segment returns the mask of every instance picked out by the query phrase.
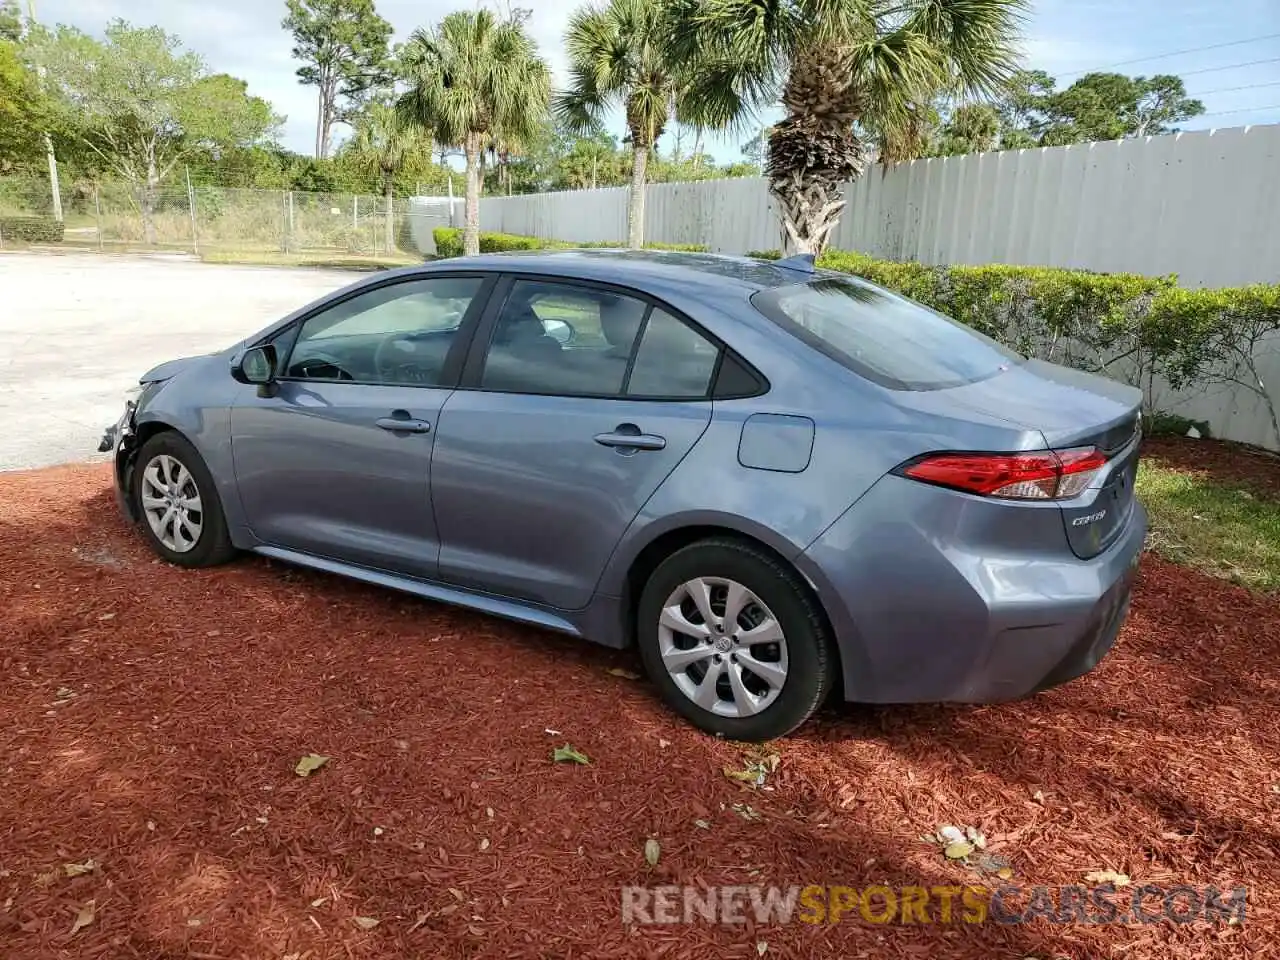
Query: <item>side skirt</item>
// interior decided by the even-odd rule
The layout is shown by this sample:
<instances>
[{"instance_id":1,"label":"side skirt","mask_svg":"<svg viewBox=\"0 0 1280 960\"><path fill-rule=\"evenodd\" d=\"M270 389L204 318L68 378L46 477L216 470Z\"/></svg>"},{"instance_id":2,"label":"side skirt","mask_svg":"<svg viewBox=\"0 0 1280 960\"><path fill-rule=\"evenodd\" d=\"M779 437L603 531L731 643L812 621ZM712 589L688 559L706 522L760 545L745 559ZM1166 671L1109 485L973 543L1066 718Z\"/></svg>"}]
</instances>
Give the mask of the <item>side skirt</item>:
<instances>
[{"instance_id":1,"label":"side skirt","mask_svg":"<svg viewBox=\"0 0 1280 960\"><path fill-rule=\"evenodd\" d=\"M414 579L383 571L366 568L279 547L260 545L252 548L253 552L266 557L339 575L412 594L431 600L475 610L506 619L529 624L577 637L584 636L579 627L560 614L506 599L427 581Z\"/></svg>"}]
</instances>

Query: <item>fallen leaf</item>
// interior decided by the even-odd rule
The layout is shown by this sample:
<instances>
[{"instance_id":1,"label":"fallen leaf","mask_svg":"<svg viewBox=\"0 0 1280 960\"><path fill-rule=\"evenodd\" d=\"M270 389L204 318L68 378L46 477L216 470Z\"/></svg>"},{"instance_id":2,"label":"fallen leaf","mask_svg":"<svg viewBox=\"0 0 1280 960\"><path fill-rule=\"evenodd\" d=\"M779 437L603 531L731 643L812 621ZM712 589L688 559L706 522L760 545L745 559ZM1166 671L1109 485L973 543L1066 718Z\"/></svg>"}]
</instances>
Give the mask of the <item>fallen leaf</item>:
<instances>
[{"instance_id":1,"label":"fallen leaf","mask_svg":"<svg viewBox=\"0 0 1280 960\"><path fill-rule=\"evenodd\" d=\"M986 846L986 839L981 830L971 826L965 828L965 838L977 848L983 850Z\"/></svg>"},{"instance_id":2,"label":"fallen leaf","mask_svg":"<svg viewBox=\"0 0 1280 960\"><path fill-rule=\"evenodd\" d=\"M317 908L323 905L327 902L328 898L326 897L321 897L310 902L310 906L313 908Z\"/></svg>"},{"instance_id":3,"label":"fallen leaf","mask_svg":"<svg viewBox=\"0 0 1280 960\"><path fill-rule=\"evenodd\" d=\"M1033 801L1040 804L1044 804L1044 795L1042 791L1036 790L1032 796Z\"/></svg>"},{"instance_id":4,"label":"fallen leaf","mask_svg":"<svg viewBox=\"0 0 1280 960\"><path fill-rule=\"evenodd\" d=\"M656 866L659 860L661 850L659 842L656 839L650 838L646 840L644 847L644 854L646 862L651 866Z\"/></svg>"},{"instance_id":5,"label":"fallen leaf","mask_svg":"<svg viewBox=\"0 0 1280 960\"><path fill-rule=\"evenodd\" d=\"M464 892L457 888L448 888L448 892L456 898L460 902L466 899Z\"/></svg>"},{"instance_id":6,"label":"fallen leaf","mask_svg":"<svg viewBox=\"0 0 1280 960\"><path fill-rule=\"evenodd\" d=\"M696 819L693 821L696 827L706 830L710 829L711 825L708 821L701 819Z\"/></svg>"},{"instance_id":7,"label":"fallen leaf","mask_svg":"<svg viewBox=\"0 0 1280 960\"><path fill-rule=\"evenodd\" d=\"M1113 884L1118 887L1123 887L1129 885L1130 881L1130 877L1125 874L1110 870L1089 872L1085 876L1086 882L1099 885L1106 884Z\"/></svg>"},{"instance_id":8,"label":"fallen leaf","mask_svg":"<svg viewBox=\"0 0 1280 960\"><path fill-rule=\"evenodd\" d=\"M760 819L761 814L749 805L740 803L735 803L732 807L733 810L745 819L750 820Z\"/></svg>"},{"instance_id":9,"label":"fallen leaf","mask_svg":"<svg viewBox=\"0 0 1280 960\"><path fill-rule=\"evenodd\" d=\"M65 699L74 698L76 695L75 691L68 687L62 686L57 689L54 696L58 699Z\"/></svg>"},{"instance_id":10,"label":"fallen leaf","mask_svg":"<svg viewBox=\"0 0 1280 960\"><path fill-rule=\"evenodd\" d=\"M92 858L82 863L65 863L63 867L66 877L75 877L90 873L97 869L97 864Z\"/></svg>"},{"instance_id":11,"label":"fallen leaf","mask_svg":"<svg viewBox=\"0 0 1280 960\"><path fill-rule=\"evenodd\" d=\"M965 833L958 827L951 825L943 825L938 830L936 835L939 842L945 844L960 843L966 840Z\"/></svg>"},{"instance_id":12,"label":"fallen leaf","mask_svg":"<svg viewBox=\"0 0 1280 960\"><path fill-rule=\"evenodd\" d=\"M77 914L70 931L69 935L73 936L81 930L93 924L95 920L96 900L88 900L80 909Z\"/></svg>"},{"instance_id":13,"label":"fallen leaf","mask_svg":"<svg viewBox=\"0 0 1280 960\"><path fill-rule=\"evenodd\" d=\"M944 855L949 859L963 859L971 854L974 850L974 846L970 843L966 841L950 842L944 850Z\"/></svg>"},{"instance_id":14,"label":"fallen leaf","mask_svg":"<svg viewBox=\"0 0 1280 960\"><path fill-rule=\"evenodd\" d=\"M1007 867L1002 867L997 872L997 876L1004 880L1008 880L1012 878L1013 872L1011 868Z\"/></svg>"},{"instance_id":15,"label":"fallen leaf","mask_svg":"<svg viewBox=\"0 0 1280 960\"><path fill-rule=\"evenodd\" d=\"M660 748L665 749L671 745L670 741L660 738L659 737L658 743ZM1276 792L1280 792L1280 788L1278 788Z\"/></svg>"},{"instance_id":16,"label":"fallen leaf","mask_svg":"<svg viewBox=\"0 0 1280 960\"><path fill-rule=\"evenodd\" d=\"M553 762L574 762L582 765L586 765L590 763L589 758L583 753L579 751L567 742L563 747L553 749Z\"/></svg>"},{"instance_id":17,"label":"fallen leaf","mask_svg":"<svg viewBox=\"0 0 1280 960\"><path fill-rule=\"evenodd\" d=\"M767 941L758 941L756 944L756 950L758 955L763 956L768 950L768 945Z\"/></svg>"},{"instance_id":18,"label":"fallen leaf","mask_svg":"<svg viewBox=\"0 0 1280 960\"><path fill-rule=\"evenodd\" d=\"M622 668L610 668L607 672L611 675L630 680L637 680L641 679L641 675L632 671Z\"/></svg>"},{"instance_id":19,"label":"fallen leaf","mask_svg":"<svg viewBox=\"0 0 1280 960\"><path fill-rule=\"evenodd\" d=\"M490 842L488 838L482 838L479 844L479 850L484 851L488 849L490 845Z\"/></svg>"},{"instance_id":20,"label":"fallen leaf","mask_svg":"<svg viewBox=\"0 0 1280 960\"><path fill-rule=\"evenodd\" d=\"M328 757L316 754L309 754L304 756L300 759L295 767L295 773L301 777L306 777L323 767L329 761Z\"/></svg>"},{"instance_id":21,"label":"fallen leaf","mask_svg":"<svg viewBox=\"0 0 1280 960\"><path fill-rule=\"evenodd\" d=\"M380 922L377 918L358 916L353 918L353 922L359 927L364 930L370 930L377 926Z\"/></svg>"}]
</instances>

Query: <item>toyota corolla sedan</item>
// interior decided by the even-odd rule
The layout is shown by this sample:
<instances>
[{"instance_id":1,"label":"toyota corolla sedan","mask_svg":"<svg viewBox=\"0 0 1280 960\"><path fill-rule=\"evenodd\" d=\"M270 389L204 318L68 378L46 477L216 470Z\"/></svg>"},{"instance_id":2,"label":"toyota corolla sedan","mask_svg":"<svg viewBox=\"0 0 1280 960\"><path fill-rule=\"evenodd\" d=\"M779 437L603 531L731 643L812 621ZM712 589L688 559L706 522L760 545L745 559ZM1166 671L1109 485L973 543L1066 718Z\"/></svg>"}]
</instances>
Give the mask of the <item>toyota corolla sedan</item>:
<instances>
[{"instance_id":1,"label":"toyota corolla sedan","mask_svg":"<svg viewBox=\"0 0 1280 960\"><path fill-rule=\"evenodd\" d=\"M168 362L148 372L108 437L120 503L164 560L191 567L221 564L244 550L637 651L661 698L700 729L745 741L776 737L800 726L831 693L859 702L991 702L1020 698L1089 672L1107 652L1123 623L1147 521L1133 490L1140 435L1139 391L1109 380L1021 356L946 317L857 278L816 269L810 257L769 263L736 257L591 251L456 259L377 274L310 304L220 353Z\"/></svg>"}]
</instances>

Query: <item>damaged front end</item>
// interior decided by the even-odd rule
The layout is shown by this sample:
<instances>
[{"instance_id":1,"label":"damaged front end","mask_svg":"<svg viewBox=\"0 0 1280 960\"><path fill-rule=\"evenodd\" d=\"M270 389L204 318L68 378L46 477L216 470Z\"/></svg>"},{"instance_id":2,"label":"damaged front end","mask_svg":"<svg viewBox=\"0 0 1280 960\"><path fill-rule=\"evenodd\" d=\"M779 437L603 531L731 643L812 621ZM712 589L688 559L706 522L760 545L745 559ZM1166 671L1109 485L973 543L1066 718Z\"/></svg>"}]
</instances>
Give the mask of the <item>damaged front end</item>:
<instances>
[{"instance_id":1,"label":"damaged front end","mask_svg":"<svg viewBox=\"0 0 1280 960\"><path fill-rule=\"evenodd\" d=\"M134 388L126 400L123 413L116 423L106 428L98 447L98 453L113 453L113 478L117 502L122 511L135 522L139 519L136 514L131 488L134 458L137 452L137 446L134 419L137 408L137 400L142 388Z\"/></svg>"}]
</instances>

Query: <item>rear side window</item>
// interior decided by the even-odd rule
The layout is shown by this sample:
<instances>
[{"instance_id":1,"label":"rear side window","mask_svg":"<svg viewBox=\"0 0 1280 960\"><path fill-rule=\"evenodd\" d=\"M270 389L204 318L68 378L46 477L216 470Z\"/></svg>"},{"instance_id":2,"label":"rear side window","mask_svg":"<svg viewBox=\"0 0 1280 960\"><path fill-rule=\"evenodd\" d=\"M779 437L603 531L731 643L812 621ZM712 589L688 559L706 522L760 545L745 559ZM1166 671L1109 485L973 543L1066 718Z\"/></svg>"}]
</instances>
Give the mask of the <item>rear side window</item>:
<instances>
[{"instance_id":1,"label":"rear side window","mask_svg":"<svg viewBox=\"0 0 1280 960\"><path fill-rule=\"evenodd\" d=\"M901 390L932 390L981 381L1022 362L1025 358L964 325L909 300L853 280L832 278L760 291L751 298L756 308L784 329L856 373L883 386Z\"/></svg>"}]
</instances>

